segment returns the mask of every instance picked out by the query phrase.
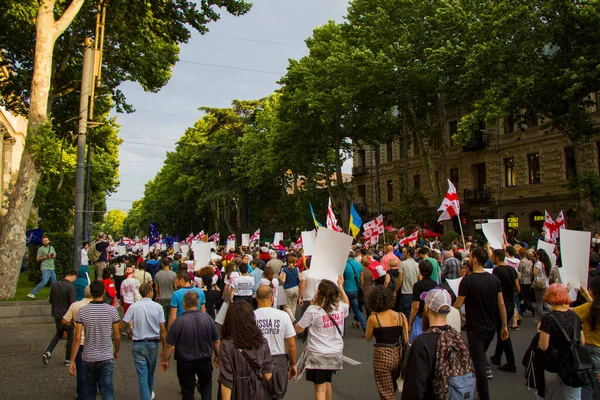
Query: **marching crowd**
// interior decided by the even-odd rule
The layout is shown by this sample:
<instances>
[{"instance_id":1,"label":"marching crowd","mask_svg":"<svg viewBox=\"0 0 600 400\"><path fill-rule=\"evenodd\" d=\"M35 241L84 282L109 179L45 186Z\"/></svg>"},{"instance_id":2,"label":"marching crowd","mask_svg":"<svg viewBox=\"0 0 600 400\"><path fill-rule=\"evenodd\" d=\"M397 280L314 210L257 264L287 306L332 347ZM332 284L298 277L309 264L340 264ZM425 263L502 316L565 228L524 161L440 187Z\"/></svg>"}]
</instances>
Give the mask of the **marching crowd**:
<instances>
[{"instance_id":1,"label":"marching crowd","mask_svg":"<svg viewBox=\"0 0 600 400\"><path fill-rule=\"evenodd\" d=\"M354 245L338 282L314 279L310 274L311 260L300 248L286 247L283 242L267 247L213 248L209 265L197 265L192 251L185 255L170 250L153 250L144 258L140 253L116 254L111 237L100 233L93 243L83 245L81 266L57 282L54 270L55 251L46 236L36 256L42 270L42 280L29 296L33 297L49 280L52 284L49 300L57 330L41 359L47 365L60 338L68 336L64 363L77 379L77 399L95 399L98 389L104 399L113 399L114 359L119 357L122 336L131 342L132 357L138 376L140 399L154 399L154 369L168 370L174 357L182 399L193 399L196 389L203 399L211 399L213 368L218 368L218 396L222 399L284 399L290 380L304 379L313 383L315 399L332 399L332 377L343 368L344 324L352 309L353 327L362 330L365 341L375 340L372 366L379 399L393 399L400 386L403 399L472 399L491 399L487 381L493 378L493 366L503 373L518 372L510 334L518 329L525 312L536 318L538 331L522 360L528 386L535 388L536 399L600 399L600 329L600 306L599 245L591 243L588 287L578 288L577 300L571 301L568 287L562 284L559 246L550 254L510 238L500 250L477 244L470 236L464 245L458 240L449 246L420 237L413 245L382 246ZM492 357L485 355L496 336L496 345ZM303 353L297 355L297 339L305 342Z\"/></svg>"}]
</instances>

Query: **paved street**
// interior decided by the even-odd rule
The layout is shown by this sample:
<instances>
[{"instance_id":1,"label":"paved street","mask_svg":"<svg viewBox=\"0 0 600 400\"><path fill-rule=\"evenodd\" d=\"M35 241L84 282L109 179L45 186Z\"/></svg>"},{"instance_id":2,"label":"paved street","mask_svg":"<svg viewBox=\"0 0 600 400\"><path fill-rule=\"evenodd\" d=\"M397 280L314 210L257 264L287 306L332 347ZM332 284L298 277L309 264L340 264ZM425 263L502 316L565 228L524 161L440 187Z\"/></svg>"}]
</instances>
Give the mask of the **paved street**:
<instances>
[{"instance_id":1,"label":"paved street","mask_svg":"<svg viewBox=\"0 0 600 400\"><path fill-rule=\"evenodd\" d=\"M75 379L68 374L67 368L63 366L64 347L67 341L62 341L55 350L49 366L44 365L41 361L41 356L54 331L54 325L34 325L6 326L0 327L0 336L3 340L0 346L0 359L2 363L0 370L0 399L75 399ZM363 364L353 365L345 363L344 370L333 378L334 399L378 399L371 367L372 346L364 341L359 330L349 327L345 339L345 355ZM519 372L515 374L494 371L494 379L490 381L492 399L518 399L533 398L534 393L525 388L520 362L524 351L535 331L532 317L525 317L519 332L512 332ZM130 354L130 343L125 339L122 343L121 358L116 362L114 383L117 399L138 399L137 378ZM155 390L157 399L177 399L179 391L174 361L170 370L166 373L156 372L156 383ZM306 399L312 397L312 386L305 381L290 384L286 400ZM214 390L216 395L216 380L218 372L214 371ZM350 326L351 316L346 322Z\"/></svg>"}]
</instances>

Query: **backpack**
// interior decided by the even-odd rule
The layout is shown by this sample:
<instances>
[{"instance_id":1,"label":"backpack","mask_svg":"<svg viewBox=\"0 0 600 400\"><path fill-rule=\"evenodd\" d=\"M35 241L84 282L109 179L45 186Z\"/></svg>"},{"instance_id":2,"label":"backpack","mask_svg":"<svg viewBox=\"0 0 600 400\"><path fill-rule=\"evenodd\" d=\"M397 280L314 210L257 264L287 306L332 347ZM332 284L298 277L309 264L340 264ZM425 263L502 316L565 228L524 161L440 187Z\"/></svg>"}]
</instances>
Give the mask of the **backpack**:
<instances>
[{"instance_id":1,"label":"backpack","mask_svg":"<svg viewBox=\"0 0 600 400\"><path fill-rule=\"evenodd\" d=\"M390 281L388 285L388 288L393 291L395 290L396 285L397 281L397 277L394 277L391 273L390 274L391 270L387 270L389 271L387 272L390 277ZM397 269L396 271L398 271Z\"/></svg>"},{"instance_id":2,"label":"backpack","mask_svg":"<svg viewBox=\"0 0 600 400\"><path fill-rule=\"evenodd\" d=\"M101 253L96 247L97 244L101 242L97 241L96 241L91 244L89 249L88 250L88 260L91 262L96 262L100 257Z\"/></svg>"},{"instance_id":3,"label":"backpack","mask_svg":"<svg viewBox=\"0 0 600 400\"><path fill-rule=\"evenodd\" d=\"M565 338L570 344L569 350L562 355L561 361L558 374L562 381L567 385L576 388L582 387L592 383L593 377L593 365L588 350L584 347L580 346L580 340L577 328L577 324L574 324L572 339L571 339L562 325L553 313L548 313L560 329Z\"/></svg>"},{"instance_id":4,"label":"backpack","mask_svg":"<svg viewBox=\"0 0 600 400\"><path fill-rule=\"evenodd\" d=\"M473 371L473 365L468 348L458 332L452 329L442 329L439 327L432 327L426 333L438 333L439 335L436 346L436 362L434 374L435 378L433 384L435 394L437 399L462 400L474 399L476 387L476 380Z\"/></svg>"}]
</instances>

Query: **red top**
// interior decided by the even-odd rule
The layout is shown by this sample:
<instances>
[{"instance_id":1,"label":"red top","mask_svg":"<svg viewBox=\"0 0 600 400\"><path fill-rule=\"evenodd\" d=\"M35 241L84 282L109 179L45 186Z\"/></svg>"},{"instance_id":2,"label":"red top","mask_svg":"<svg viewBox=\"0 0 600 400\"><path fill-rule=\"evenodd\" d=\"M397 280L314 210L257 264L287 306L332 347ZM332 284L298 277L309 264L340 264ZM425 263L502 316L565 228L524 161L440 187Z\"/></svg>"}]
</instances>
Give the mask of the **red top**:
<instances>
[{"instance_id":1,"label":"red top","mask_svg":"<svg viewBox=\"0 0 600 400\"><path fill-rule=\"evenodd\" d=\"M114 283L110 278L103 280L104 287L107 294L112 298L113 298L113 304L111 305L115 306L116 299L117 295Z\"/></svg>"}]
</instances>

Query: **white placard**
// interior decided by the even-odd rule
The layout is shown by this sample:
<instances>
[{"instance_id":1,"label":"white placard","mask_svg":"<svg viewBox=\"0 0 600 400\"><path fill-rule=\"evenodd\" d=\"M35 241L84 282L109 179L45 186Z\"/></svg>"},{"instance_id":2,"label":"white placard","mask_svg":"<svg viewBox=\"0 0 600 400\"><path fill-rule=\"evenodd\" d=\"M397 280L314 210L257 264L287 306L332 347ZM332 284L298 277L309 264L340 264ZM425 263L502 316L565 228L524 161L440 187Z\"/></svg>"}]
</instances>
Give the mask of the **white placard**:
<instances>
[{"instance_id":1,"label":"white placard","mask_svg":"<svg viewBox=\"0 0 600 400\"><path fill-rule=\"evenodd\" d=\"M220 324L218 325L223 325L227 312L229 305L229 303L225 302L224 301L215 319L215 323Z\"/></svg>"},{"instance_id":2,"label":"white placard","mask_svg":"<svg viewBox=\"0 0 600 400\"><path fill-rule=\"evenodd\" d=\"M462 278L452 279L446 279L446 281L454 293L455 296L458 297L459 287L461 282L463 278L461 277Z\"/></svg>"},{"instance_id":3,"label":"white placard","mask_svg":"<svg viewBox=\"0 0 600 400\"><path fill-rule=\"evenodd\" d=\"M492 223L496 222L501 223L502 227L502 232L506 231L505 230L505 220L503 219L489 219L488 218L487 223Z\"/></svg>"},{"instance_id":4,"label":"white placard","mask_svg":"<svg viewBox=\"0 0 600 400\"><path fill-rule=\"evenodd\" d=\"M282 232L276 232L274 235L273 243L276 245L277 245L282 241L284 237Z\"/></svg>"},{"instance_id":5,"label":"white placard","mask_svg":"<svg viewBox=\"0 0 600 400\"><path fill-rule=\"evenodd\" d=\"M190 246L187 244L185 244L180 246L181 248L182 257L187 258L188 256Z\"/></svg>"},{"instance_id":6,"label":"white placard","mask_svg":"<svg viewBox=\"0 0 600 400\"><path fill-rule=\"evenodd\" d=\"M167 250L167 246L166 243L161 243L161 247L160 245L161 251L163 251Z\"/></svg>"},{"instance_id":7,"label":"white placard","mask_svg":"<svg viewBox=\"0 0 600 400\"><path fill-rule=\"evenodd\" d=\"M145 244L145 246L144 244L142 248L143 256L144 257L146 257L148 255L149 251L149 245Z\"/></svg>"},{"instance_id":8,"label":"white placard","mask_svg":"<svg viewBox=\"0 0 600 400\"><path fill-rule=\"evenodd\" d=\"M194 254L194 258L195 264L194 271L199 270L210 264L211 259L210 258L211 253L210 252L210 244L208 243L199 241L195 243L192 247Z\"/></svg>"},{"instance_id":9,"label":"white placard","mask_svg":"<svg viewBox=\"0 0 600 400\"><path fill-rule=\"evenodd\" d=\"M242 242L242 246L249 246L250 238L250 234L242 234L242 239L241 237Z\"/></svg>"},{"instance_id":10,"label":"white placard","mask_svg":"<svg viewBox=\"0 0 600 400\"><path fill-rule=\"evenodd\" d=\"M548 255L550 259L552 268L556 265L557 258L555 254L554 255L555 246L554 244L548 243L542 240L538 240L537 247L537 249L544 249Z\"/></svg>"},{"instance_id":11,"label":"white placard","mask_svg":"<svg viewBox=\"0 0 600 400\"><path fill-rule=\"evenodd\" d=\"M207 242L211 245L211 249L213 249L217 250L217 246L216 242L212 241L214 242Z\"/></svg>"},{"instance_id":12,"label":"white placard","mask_svg":"<svg viewBox=\"0 0 600 400\"><path fill-rule=\"evenodd\" d=\"M180 253L181 251L181 246L179 242L174 242L173 245L173 249L174 253Z\"/></svg>"},{"instance_id":13,"label":"white placard","mask_svg":"<svg viewBox=\"0 0 600 400\"><path fill-rule=\"evenodd\" d=\"M563 264L562 268L564 279L563 283L565 286L569 283L572 289L570 294L573 301L573 292L581 287L588 288L589 249L591 237L591 232L578 231L563 229L561 230L560 245L561 257Z\"/></svg>"},{"instance_id":14,"label":"white placard","mask_svg":"<svg viewBox=\"0 0 600 400\"><path fill-rule=\"evenodd\" d=\"M236 241L234 240L228 240L226 246L226 251L229 252L229 250L233 248L234 250L236 247Z\"/></svg>"},{"instance_id":15,"label":"white placard","mask_svg":"<svg viewBox=\"0 0 600 400\"><path fill-rule=\"evenodd\" d=\"M279 285L277 289L277 298L275 299L277 307L282 306L286 306L287 304L287 299L283 285Z\"/></svg>"},{"instance_id":16,"label":"white placard","mask_svg":"<svg viewBox=\"0 0 600 400\"><path fill-rule=\"evenodd\" d=\"M488 241L489 245L492 249L503 249L503 234L502 225L500 222L482 223L482 230Z\"/></svg>"},{"instance_id":17,"label":"white placard","mask_svg":"<svg viewBox=\"0 0 600 400\"><path fill-rule=\"evenodd\" d=\"M313 254L314 250L317 233L315 229L311 231L303 231L301 234L303 247L304 249L304 255L309 256Z\"/></svg>"},{"instance_id":18,"label":"white placard","mask_svg":"<svg viewBox=\"0 0 600 400\"><path fill-rule=\"evenodd\" d=\"M118 249L119 255L127 255L127 250L126 246L119 246Z\"/></svg>"},{"instance_id":19,"label":"white placard","mask_svg":"<svg viewBox=\"0 0 600 400\"><path fill-rule=\"evenodd\" d=\"M352 237L343 233L334 231L323 227L319 229L319 233L316 238L314 251L312 255L311 267L309 270L309 277L314 278L319 280L326 279L337 283L337 277L343 274L353 239Z\"/></svg>"}]
</instances>

